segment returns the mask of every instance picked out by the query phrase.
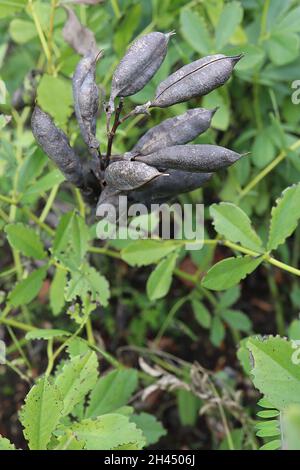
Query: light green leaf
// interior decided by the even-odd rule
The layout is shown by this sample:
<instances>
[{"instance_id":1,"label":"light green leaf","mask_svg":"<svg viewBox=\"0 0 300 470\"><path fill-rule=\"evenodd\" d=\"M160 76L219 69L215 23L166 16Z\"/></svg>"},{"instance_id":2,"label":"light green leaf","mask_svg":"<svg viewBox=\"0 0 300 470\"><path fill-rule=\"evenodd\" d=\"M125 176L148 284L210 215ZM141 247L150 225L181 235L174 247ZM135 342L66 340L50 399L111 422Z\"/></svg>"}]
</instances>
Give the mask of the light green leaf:
<instances>
[{"instance_id":1,"label":"light green leaf","mask_svg":"<svg viewBox=\"0 0 300 470\"><path fill-rule=\"evenodd\" d=\"M84 298L89 292L91 295L91 299L95 301L99 301L103 306L107 306L109 297L110 296L109 285L105 277L95 270L96 269L86 264L80 269L82 270L71 273L71 278L68 283L66 292L65 296L67 301L70 301L74 299L78 296Z\"/></svg>"},{"instance_id":2,"label":"light green leaf","mask_svg":"<svg viewBox=\"0 0 300 470\"><path fill-rule=\"evenodd\" d=\"M263 410L257 413L257 417L258 416L261 418L266 418L264 419L271 418L279 416L280 412L279 411L274 409L275 410L270 409L272 410Z\"/></svg>"},{"instance_id":3,"label":"light green leaf","mask_svg":"<svg viewBox=\"0 0 300 470\"><path fill-rule=\"evenodd\" d=\"M46 450L48 444L50 440L52 433L56 428L61 417L61 413L63 406L57 387L54 385L49 383L47 377L43 377L32 387L26 398L20 413L20 421L24 428L24 435L28 442L29 448L32 450Z\"/></svg>"},{"instance_id":4,"label":"light green leaf","mask_svg":"<svg viewBox=\"0 0 300 470\"><path fill-rule=\"evenodd\" d=\"M138 240L134 242L121 251L121 255L123 260L131 266L146 266L155 263L177 249L179 245L171 241L159 241L148 239L146 240Z\"/></svg>"},{"instance_id":5,"label":"light green leaf","mask_svg":"<svg viewBox=\"0 0 300 470\"><path fill-rule=\"evenodd\" d=\"M160 422L153 416L145 412L139 414L135 414L130 417L130 421L135 423L137 427L142 430L143 434L146 439L146 445L148 446L157 443L161 437L166 435L166 431Z\"/></svg>"},{"instance_id":6,"label":"light green leaf","mask_svg":"<svg viewBox=\"0 0 300 470\"><path fill-rule=\"evenodd\" d=\"M181 422L182 426L195 426L199 415L199 411L201 407L201 400L191 392L187 390L181 389L177 391L177 404L179 417Z\"/></svg>"},{"instance_id":7,"label":"light green leaf","mask_svg":"<svg viewBox=\"0 0 300 470\"><path fill-rule=\"evenodd\" d=\"M276 25L276 31L284 31L292 33L292 32L295 33L300 32L300 6L298 6L286 14L281 21L277 24Z\"/></svg>"},{"instance_id":8,"label":"light green leaf","mask_svg":"<svg viewBox=\"0 0 300 470\"><path fill-rule=\"evenodd\" d=\"M72 248L78 257L78 263L82 260L88 248L89 234L88 228L84 220L78 214L74 214L72 221L71 231L72 241Z\"/></svg>"},{"instance_id":9,"label":"light green leaf","mask_svg":"<svg viewBox=\"0 0 300 470\"><path fill-rule=\"evenodd\" d=\"M32 257L36 259L43 259L47 256L40 238L34 229L21 223L17 223L15 224L10 224L5 227L5 232L7 233L7 237L10 244L12 246L18 250L26 256Z\"/></svg>"},{"instance_id":10,"label":"light green leaf","mask_svg":"<svg viewBox=\"0 0 300 470\"><path fill-rule=\"evenodd\" d=\"M225 330L223 322L222 322L218 316L214 316L212 320L210 334L210 340L214 346L219 347L225 336Z\"/></svg>"},{"instance_id":11,"label":"light green leaf","mask_svg":"<svg viewBox=\"0 0 300 470\"><path fill-rule=\"evenodd\" d=\"M161 261L153 271L148 279L147 284L147 295L151 301L159 299L164 297L169 291L172 282L173 276L173 272L175 268L178 255L177 253L173 253L166 258Z\"/></svg>"},{"instance_id":12,"label":"light green leaf","mask_svg":"<svg viewBox=\"0 0 300 470\"><path fill-rule=\"evenodd\" d=\"M240 286L236 285L230 289L220 295L218 305L217 309L221 310L230 307L236 303L239 298L241 294Z\"/></svg>"},{"instance_id":13,"label":"light green leaf","mask_svg":"<svg viewBox=\"0 0 300 470\"><path fill-rule=\"evenodd\" d=\"M237 243L241 243L242 246L258 252L262 251L262 242L260 238L254 230L248 217L245 212L232 203L225 203L213 204L210 208L210 213L213 219L214 226L217 232L222 235L228 240Z\"/></svg>"},{"instance_id":14,"label":"light green leaf","mask_svg":"<svg viewBox=\"0 0 300 470\"><path fill-rule=\"evenodd\" d=\"M282 441L282 446L283 450L300 450L300 405L290 405L287 409L283 410L281 417Z\"/></svg>"},{"instance_id":15,"label":"light green leaf","mask_svg":"<svg viewBox=\"0 0 300 470\"><path fill-rule=\"evenodd\" d=\"M281 448L281 440L279 439L275 440L273 440L265 444L261 447L260 446L260 450L277 450Z\"/></svg>"},{"instance_id":16,"label":"light green leaf","mask_svg":"<svg viewBox=\"0 0 300 470\"><path fill-rule=\"evenodd\" d=\"M84 355L75 357L66 363L61 371L55 379L55 384L57 387L63 400L64 404L62 412L63 416L67 415L72 412L75 405L81 401L90 390L92 390L97 381L98 375L98 362L95 352L89 352Z\"/></svg>"},{"instance_id":17,"label":"light green leaf","mask_svg":"<svg viewBox=\"0 0 300 470\"><path fill-rule=\"evenodd\" d=\"M196 13L188 9L182 9L180 16L181 31L184 38L191 46L195 50L201 54L208 55L212 49L212 41L208 31L207 26L203 18Z\"/></svg>"},{"instance_id":18,"label":"light green leaf","mask_svg":"<svg viewBox=\"0 0 300 470\"><path fill-rule=\"evenodd\" d=\"M133 369L122 369L118 370L115 370L100 378L93 390L90 397L90 401L86 411L86 417L93 418L103 414L110 413L123 406L126 405L129 399L134 392L137 386L137 371Z\"/></svg>"},{"instance_id":19,"label":"light green leaf","mask_svg":"<svg viewBox=\"0 0 300 470\"><path fill-rule=\"evenodd\" d=\"M202 303L195 299L192 300L192 305L193 311L195 318L200 325L204 328L209 328L211 324L211 317L210 313L207 309Z\"/></svg>"},{"instance_id":20,"label":"light green leaf","mask_svg":"<svg viewBox=\"0 0 300 470\"><path fill-rule=\"evenodd\" d=\"M60 337L67 337L71 335L72 334L64 330L56 329L37 329L27 333L25 337L28 340L35 340L42 339L47 340Z\"/></svg>"},{"instance_id":21,"label":"light green leaf","mask_svg":"<svg viewBox=\"0 0 300 470\"><path fill-rule=\"evenodd\" d=\"M273 130L269 126L269 128L263 130L258 133L255 139L252 149L252 153L251 157L252 161L257 168L262 169L271 162L274 158L276 153L276 149L273 142L272 138L272 134Z\"/></svg>"},{"instance_id":22,"label":"light green leaf","mask_svg":"<svg viewBox=\"0 0 300 470\"><path fill-rule=\"evenodd\" d=\"M292 32L288 31L276 32L272 33L270 38L266 44L268 53L271 60L275 65L280 66L287 64L294 61L297 57L299 53L300 40L298 35Z\"/></svg>"},{"instance_id":23,"label":"light green leaf","mask_svg":"<svg viewBox=\"0 0 300 470\"><path fill-rule=\"evenodd\" d=\"M292 186L284 190L280 198L276 201L276 205L272 208L269 238L268 242L267 249L271 251L277 249L278 246L284 243L286 239L294 232L297 227L300 216L300 183Z\"/></svg>"},{"instance_id":24,"label":"light green leaf","mask_svg":"<svg viewBox=\"0 0 300 470\"><path fill-rule=\"evenodd\" d=\"M16 450L15 446L6 438L0 435L0 451L5 451Z\"/></svg>"},{"instance_id":25,"label":"light green leaf","mask_svg":"<svg viewBox=\"0 0 300 470\"><path fill-rule=\"evenodd\" d=\"M65 128L69 117L70 117L73 111L73 104L72 85L70 81L60 76L55 76L44 74L37 88L37 101L40 107L46 112L52 116L58 126Z\"/></svg>"},{"instance_id":26,"label":"light green leaf","mask_svg":"<svg viewBox=\"0 0 300 470\"><path fill-rule=\"evenodd\" d=\"M58 316L61 311L65 303L64 295L64 291L66 286L67 280L67 271L62 268L57 267L50 287L50 304L53 315Z\"/></svg>"},{"instance_id":27,"label":"light green leaf","mask_svg":"<svg viewBox=\"0 0 300 470\"><path fill-rule=\"evenodd\" d=\"M210 109L219 108L213 117L212 122L212 127L220 130L225 131L228 129L230 122L230 104L224 96L221 91L217 89L207 95L203 97L203 101L202 102L204 107Z\"/></svg>"},{"instance_id":28,"label":"light green leaf","mask_svg":"<svg viewBox=\"0 0 300 470\"><path fill-rule=\"evenodd\" d=\"M42 286L42 284L47 272L47 266L43 266L30 274L27 278L17 283L13 290L9 293L9 303L15 307L26 304L30 302L36 297L40 290Z\"/></svg>"},{"instance_id":29,"label":"light green leaf","mask_svg":"<svg viewBox=\"0 0 300 470\"><path fill-rule=\"evenodd\" d=\"M57 254L65 250L70 240L70 235L72 223L74 215L73 211L67 213L62 216L56 229L56 231L52 250L54 254Z\"/></svg>"},{"instance_id":30,"label":"light green leaf","mask_svg":"<svg viewBox=\"0 0 300 470\"><path fill-rule=\"evenodd\" d=\"M0 0L0 18L2 18L13 15L14 14L21 11L23 9L24 9L27 3L27 0Z\"/></svg>"},{"instance_id":31,"label":"light green leaf","mask_svg":"<svg viewBox=\"0 0 300 470\"><path fill-rule=\"evenodd\" d=\"M230 310L228 309L221 312L221 315L224 321L230 326L235 329L237 329L241 331L247 332L251 331L252 323L248 317L242 312L235 310Z\"/></svg>"},{"instance_id":32,"label":"light green leaf","mask_svg":"<svg viewBox=\"0 0 300 470\"><path fill-rule=\"evenodd\" d=\"M37 36L37 34L35 26L33 22L17 18L12 20L9 26L9 31L10 35L14 42L18 44L24 44L26 43Z\"/></svg>"},{"instance_id":33,"label":"light green leaf","mask_svg":"<svg viewBox=\"0 0 300 470\"><path fill-rule=\"evenodd\" d=\"M243 17L243 9L239 1L231 1L225 5L220 17L219 22L216 29L216 49L219 50L223 48L234 34L237 28L242 21Z\"/></svg>"},{"instance_id":34,"label":"light green leaf","mask_svg":"<svg viewBox=\"0 0 300 470\"><path fill-rule=\"evenodd\" d=\"M245 256L243 257L233 257L225 259L217 263L210 269L202 281L202 286L212 290L225 290L231 288L245 278L249 274L253 272L262 262L262 258L253 258L249 256Z\"/></svg>"},{"instance_id":35,"label":"light green leaf","mask_svg":"<svg viewBox=\"0 0 300 470\"><path fill-rule=\"evenodd\" d=\"M32 200L33 197L38 197L41 193L49 191L54 186L63 182L65 178L62 173L58 169L54 169L44 176L39 179L35 182L26 190L21 199L22 202L25 203Z\"/></svg>"},{"instance_id":36,"label":"light green leaf","mask_svg":"<svg viewBox=\"0 0 300 470\"><path fill-rule=\"evenodd\" d=\"M283 338L271 336L265 339L261 339L256 337L252 337L247 340L246 345L251 354L253 364L252 369L253 383L267 399L272 403L274 408L281 410L291 404L300 404L300 368L298 362L293 360L295 349L293 349L292 343Z\"/></svg>"},{"instance_id":37,"label":"light green leaf","mask_svg":"<svg viewBox=\"0 0 300 470\"><path fill-rule=\"evenodd\" d=\"M145 445L145 439L141 430L137 429L136 425L130 422L128 417L120 414L106 414L94 420L90 419L86 419L79 423L73 424L70 429L77 439L85 443L85 448L88 450L111 450L120 446L125 450L129 445L129 449L142 449Z\"/></svg>"}]
</instances>

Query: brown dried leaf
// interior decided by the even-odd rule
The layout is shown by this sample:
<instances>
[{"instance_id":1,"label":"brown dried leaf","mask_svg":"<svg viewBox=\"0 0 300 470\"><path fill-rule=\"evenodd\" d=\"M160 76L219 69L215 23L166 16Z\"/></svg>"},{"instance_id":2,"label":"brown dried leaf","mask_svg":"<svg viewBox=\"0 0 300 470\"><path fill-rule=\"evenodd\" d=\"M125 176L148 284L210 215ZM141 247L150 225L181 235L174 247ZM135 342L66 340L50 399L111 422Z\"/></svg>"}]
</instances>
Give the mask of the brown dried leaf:
<instances>
[{"instance_id":1,"label":"brown dried leaf","mask_svg":"<svg viewBox=\"0 0 300 470\"><path fill-rule=\"evenodd\" d=\"M96 41L93 33L89 29L85 27L81 24L73 10L65 6L68 16L68 17L63 29L62 32L64 39L78 54L83 55L92 54L96 55L98 52Z\"/></svg>"}]
</instances>

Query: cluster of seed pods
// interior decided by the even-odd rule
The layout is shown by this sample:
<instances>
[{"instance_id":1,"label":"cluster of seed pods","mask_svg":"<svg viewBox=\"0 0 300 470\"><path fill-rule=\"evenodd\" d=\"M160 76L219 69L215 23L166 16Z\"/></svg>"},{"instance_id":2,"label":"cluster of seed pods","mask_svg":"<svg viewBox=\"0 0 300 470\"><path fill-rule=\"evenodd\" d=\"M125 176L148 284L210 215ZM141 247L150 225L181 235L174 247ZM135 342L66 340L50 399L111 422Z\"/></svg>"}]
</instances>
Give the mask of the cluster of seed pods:
<instances>
[{"instance_id":1,"label":"cluster of seed pods","mask_svg":"<svg viewBox=\"0 0 300 470\"><path fill-rule=\"evenodd\" d=\"M155 107L164 108L202 96L223 85L230 77L241 56L212 55L198 60L184 66L172 74L158 86L153 100L137 107L124 117L120 117L124 98L135 94L145 87L157 71L166 57L169 40L173 33L152 32L137 39L130 47L114 72L109 100L105 107L107 118L107 149L106 154L101 155L100 144L96 137L96 123L99 104L99 91L96 81L96 64L102 54L94 48L80 60L73 77L73 89L75 113L82 137L87 146L90 157L88 165L83 165L63 132L56 127L50 116L36 106L32 116L32 129L37 142L60 169L68 180L80 188L91 201L97 201L97 212L100 213L102 204L110 203L117 207L119 195L127 195L130 201L138 201L147 204L169 200L181 193L190 191L200 187L218 170L229 166L241 158L240 154L216 145L198 145L188 144L209 128L216 109L210 110L201 108L191 109L181 115L167 119L144 134L132 149L123 155L111 156L112 143L118 126L129 117L139 113L149 114L149 110ZM112 128L110 122L113 115L115 116Z\"/></svg>"}]
</instances>

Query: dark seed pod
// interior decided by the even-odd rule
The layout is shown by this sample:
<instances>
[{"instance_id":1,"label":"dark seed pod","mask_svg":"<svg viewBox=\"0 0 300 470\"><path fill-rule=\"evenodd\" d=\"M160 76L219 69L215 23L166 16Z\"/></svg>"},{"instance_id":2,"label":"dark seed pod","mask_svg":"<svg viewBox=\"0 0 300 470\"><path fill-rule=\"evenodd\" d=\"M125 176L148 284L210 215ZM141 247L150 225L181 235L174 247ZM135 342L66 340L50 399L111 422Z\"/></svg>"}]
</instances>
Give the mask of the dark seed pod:
<instances>
[{"instance_id":1,"label":"dark seed pod","mask_svg":"<svg viewBox=\"0 0 300 470\"><path fill-rule=\"evenodd\" d=\"M99 92L98 87L95 81L96 65L98 59L100 55L93 55L87 54L79 63L73 77L73 93L76 117L79 124L82 136L88 147L92 149L99 148L99 141L95 138L96 128L96 116L99 105Z\"/></svg>"},{"instance_id":2,"label":"dark seed pod","mask_svg":"<svg viewBox=\"0 0 300 470\"><path fill-rule=\"evenodd\" d=\"M166 55L168 42L170 37L173 33L164 34L159 32L153 32L139 38L132 44L119 64L113 76L111 94L109 105L112 112L114 111L114 101L117 96L124 97L133 95L142 89L147 84L157 71L162 63Z\"/></svg>"},{"instance_id":3,"label":"dark seed pod","mask_svg":"<svg viewBox=\"0 0 300 470\"><path fill-rule=\"evenodd\" d=\"M168 169L167 172L169 174L168 178L158 178L146 184L141 190L130 193L130 195L134 201L144 202L148 205L154 203L158 203L169 200L178 196L179 194L192 191L201 187L212 177L213 173L193 173L177 170Z\"/></svg>"},{"instance_id":4,"label":"dark seed pod","mask_svg":"<svg viewBox=\"0 0 300 470\"><path fill-rule=\"evenodd\" d=\"M185 113L179 116L165 120L165 121L149 130L137 143L132 150L130 154L137 155L146 155L171 146L185 144L193 140L198 136L207 130L210 126L212 118L216 111L217 110L207 110L202 108L190 109Z\"/></svg>"},{"instance_id":5,"label":"dark seed pod","mask_svg":"<svg viewBox=\"0 0 300 470\"><path fill-rule=\"evenodd\" d=\"M241 158L242 155L239 154L223 147L212 145L180 145L178 146L168 147L152 154L145 156L135 157L135 161L144 162L159 169L169 168L192 172L211 172L231 165Z\"/></svg>"},{"instance_id":6,"label":"dark seed pod","mask_svg":"<svg viewBox=\"0 0 300 470\"><path fill-rule=\"evenodd\" d=\"M108 185L115 189L119 191L131 191L140 187L144 185L150 181L162 175L158 170L144 163L141 163L129 161L117 161L109 165L105 172L105 180Z\"/></svg>"},{"instance_id":7,"label":"dark seed pod","mask_svg":"<svg viewBox=\"0 0 300 470\"><path fill-rule=\"evenodd\" d=\"M158 86L154 100L151 104L152 107L159 107L163 108L173 105L177 103L184 102L192 98L205 95L224 84L230 77L235 65L243 56L228 57L223 55L213 55L198 60L183 67L171 75Z\"/></svg>"},{"instance_id":8,"label":"dark seed pod","mask_svg":"<svg viewBox=\"0 0 300 470\"><path fill-rule=\"evenodd\" d=\"M38 143L44 151L63 173L66 179L75 185L81 187L83 180L82 166L78 157L70 145L67 137L62 130L58 129L49 115L36 106L33 113L31 123L33 134Z\"/></svg>"},{"instance_id":9,"label":"dark seed pod","mask_svg":"<svg viewBox=\"0 0 300 470\"><path fill-rule=\"evenodd\" d=\"M82 25L73 10L66 6L64 7L67 12L68 17L63 29L62 34L65 41L79 54L83 56L89 53L97 54L97 46L94 34L87 28Z\"/></svg>"}]
</instances>

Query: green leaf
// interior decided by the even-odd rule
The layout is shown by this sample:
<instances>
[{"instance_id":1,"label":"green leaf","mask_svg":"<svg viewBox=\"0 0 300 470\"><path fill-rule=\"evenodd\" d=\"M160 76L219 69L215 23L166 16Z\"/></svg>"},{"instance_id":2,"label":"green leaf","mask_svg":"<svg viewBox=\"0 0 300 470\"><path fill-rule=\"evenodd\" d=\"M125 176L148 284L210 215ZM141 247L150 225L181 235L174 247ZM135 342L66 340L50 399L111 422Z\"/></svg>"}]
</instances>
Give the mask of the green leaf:
<instances>
[{"instance_id":1,"label":"green leaf","mask_svg":"<svg viewBox=\"0 0 300 470\"><path fill-rule=\"evenodd\" d=\"M110 296L109 285L105 277L96 271L96 269L86 264L81 270L71 273L71 278L68 283L66 292L65 296L67 301L70 301L74 299L78 296L84 298L88 293L91 294L91 298L92 300L100 302L102 306L107 306L109 297Z\"/></svg>"},{"instance_id":2,"label":"green leaf","mask_svg":"<svg viewBox=\"0 0 300 470\"><path fill-rule=\"evenodd\" d=\"M260 252L262 249L262 242L260 238L254 230L248 217L245 212L232 203L225 203L213 204L210 208L210 214L212 217L214 226L217 232L222 235L228 240L237 243L241 243L241 245L252 250Z\"/></svg>"},{"instance_id":3,"label":"green leaf","mask_svg":"<svg viewBox=\"0 0 300 470\"><path fill-rule=\"evenodd\" d=\"M276 205L272 208L269 238L267 248L270 251L277 249L278 246L284 243L286 239L294 232L297 227L300 216L300 206L299 202L300 198L300 182L299 184L291 186L284 190L280 198L276 201Z\"/></svg>"},{"instance_id":4,"label":"green leaf","mask_svg":"<svg viewBox=\"0 0 300 470\"><path fill-rule=\"evenodd\" d=\"M282 438L283 450L300 450L300 405L291 405L286 409L282 412L281 419Z\"/></svg>"},{"instance_id":5,"label":"green leaf","mask_svg":"<svg viewBox=\"0 0 300 470\"><path fill-rule=\"evenodd\" d=\"M232 310L228 309L221 312L221 315L224 321L230 326L235 329L237 329L241 331L247 332L251 331L252 323L248 317L242 312L236 310Z\"/></svg>"},{"instance_id":6,"label":"green leaf","mask_svg":"<svg viewBox=\"0 0 300 470\"><path fill-rule=\"evenodd\" d=\"M270 38L266 44L268 53L271 60L275 65L280 66L287 64L294 61L297 57L299 53L300 40L298 35L292 32L288 31L277 31L272 34Z\"/></svg>"},{"instance_id":7,"label":"green leaf","mask_svg":"<svg viewBox=\"0 0 300 470\"><path fill-rule=\"evenodd\" d=\"M283 19L276 24L276 31L286 31L292 33L299 33L300 31L300 6L297 7L293 9L284 16Z\"/></svg>"},{"instance_id":8,"label":"green leaf","mask_svg":"<svg viewBox=\"0 0 300 470\"><path fill-rule=\"evenodd\" d=\"M11 246L18 250L26 256L32 257L36 259L43 259L47 256L40 238L34 229L21 223L14 224L10 224L5 227L5 231L7 235L8 240Z\"/></svg>"},{"instance_id":9,"label":"green leaf","mask_svg":"<svg viewBox=\"0 0 300 470\"><path fill-rule=\"evenodd\" d=\"M40 196L41 193L49 191L54 186L63 182L65 178L62 173L58 169L54 169L44 176L39 179L30 186L23 195L21 199L22 203L30 202L34 196L35 197Z\"/></svg>"},{"instance_id":10,"label":"green leaf","mask_svg":"<svg viewBox=\"0 0 300 470\"><path fill-rule=\"evenodd\" d=\"M213 117L212 122L212 127L223 131L227 130L229 126L230 122L230 102L226 99L225 99L224 95L221 91L217 89L207 95L203 97L203 101L202 102L204 107L209 109L213 109L217 107L219 108Z\"/></svg>"},{"instance_id":11,"label":"green leaf","mask_svg":"<svg viewBox=\"0 0 300 470\"><path fill-rule=\"evenodd\" d=\"M233 257L222 260L213 266L208 272L202 281L202 286L212 290L224 290L232 287L243 279L249 274L253 272L262 262L262 258L253 258L249 256L245 256L243 257Z\"/></svg>"},{"instance_id":12,"label":"green leaf","mask_svg":"<svg viewBox=\"0 0 300 470\"><path fill-rule=\"evenodd\" d=\"M24 44L26 43L37 36L37 34L35 26L33 22L16 18L16 19L12 20L9 26L9 31L10 35L14 42L18 44Z\"/></svg>"},{"instance_id":13,"label":"green leaf","mask_svg":"<svg viewBox=\"0 0 300 470\"><path fill-rule=\"evenodd\" d=\"M203 18L196 13L188 9L182 9L180 16L181 31L184 38L191 46L195 50L201 54L205 55L209 54L212 49L212 41L208 31L207 26Z\"/></svg>"},{"instance_id":14,"label":"green leaf","mask_svg":"<svg viewBox=\"0 0 300 470\"><path fill-rule=\"evenodd\" d=\"M70 429L77 439L85 443L85 448L88 450L112 450L120 446L125 450L128 445L129 448L142 449L145 444L145 439L141 430L137 429L136 425L130 422L128 417L120 414L106 414L94 420L90 419L86 419L79 423L73 424Z\"/></svg>"},{"instance_id":15,"label":"green leaf","mask_svg":"<svg viewBox=\"0 0 300 470\"><path fill-rule=\"evenodd\" d=\"M0 18L3 18L14 14L21 11L23 9L24 9L27 4L27 0L0 0Z\"/></svg>"},{"instance_id":16,"label":"green leaf","mask_svg":"<svg viewBox=\"0 0 300 470\"><path fill-rule=\"evenodd\" d=\"M3 451L16 450L15 446L6 438L0 435L0 451Z\"/></svg>"},{"instance_id":17,"label":"green leaf","mask_svg":"<svg viewBox=\"0 0 300 470\"><path fill-rule=\"evenodd\" d=\"M292 343L283 338L270 336L266 339L262 339L254 337L248 339L246 345L251 354L253 363L252 370L254 384L266 398L272 403L274 408L281 410L291 404L300 404L300 368L298 363L292 359L295 352L293 348Z\"/></svg>"},{"instance_id":18,"label":"green leaf","mask_svg":"<svg viewBox=\"0 0 300 470\"><path fill-rule=\"evenodd\" d=\"M173 276L173 272L175 268L178 255L178 253L173 253L159 263L152 273L148 279L147 284L147 295L151 301L156 300L162 298L168 294L172 282Z\"/></svg>"},{"instance_id":19,"label":"green leaf","mask_svg":"<svg viewBox=\"0 0 300 470\"><path fill-rule=\"evenodd\" d=\"M122 260L131 266L139 266L137 267L146 266L155 263L177 249L178 249L178 245L171 241L157 241L149 239L145 240L139 240L134 242L121 251Z\"/></svg>"},{"instance_id":20,"label":"green leaf","mask_svg":"<svg viewBox=\"0 0 300 470\"><path fill-rule=\"evenodd\" d=\"M257 415L258 416L261 418L270 418L279 416L280 412L279 411L274 409L275 410L263 410L258 412Z\"/></svg>"},{"instance_id":21,"label":"green leaf","mask_svg":"<svg viewBox=\"0 0 300 470\"><path fill-rule=\"evenodd\" d=\"M78 263L80 263L84 256L88 248L89 234L88 228L84 220L78 214L74 214L72 221L71 230L72 242L72 248L78 257Z\"/></svg>"},{"instance_id":22,"label":"green leaf","mask_svg":"<svg viewBox=\"0 0 300 470\"><path fill-rule=\"evenodd\" d=\"M238 284L220 295L219 300L218 307L216 307L220 310L225 309L235 304L239 298L241 293L240 291L240 287L239 288Z\"/></svg>"},{"instance_id":23,"label":"green leaf","mask_svg":"<svg viewBox=\"0 0 300 470\"><path fill-rule=\"evenodd\" d=\"M204 328L209 328L211 324L211 317L210 313L207 309L202 303L195 299L192 300L192 305L193 311L195 318L200 325Z\"/></svg>"},{"instance_id":24,"label":"green leaf","mask_svg":"<svg viewBox=\"0 0 300 470\"><path fill-rule=\"evenodd\" d=\"M57 376L55 380L55 384L57 387L63 400L64 404L62 412L63 416L67 415L72 412L75 405L81 401L90 390L92 390L97 381L98 375L98 362L95 352L89 352L84 355L75 357L66 363L61 371Z\"/></svg>"},{"instance_id":25,"label":"green leaf","mask_svg":"<svg viewBox=\"0 0 300 470\"><path fill-rule=\"evenodd\" d=\"M220 17L219 22L216 29L216 49L219 50L223 48L234 34L237 28L242 21L243 17L243 9L239 1L231 1L225 5Z\"/></svg>"},{"instance_id":26,"label":"green leaf","mask_svg":"<svg viewBox=\"0 0 300 470\"><path fill-rule=\"evenodd\" d=\"M26 304L30 302L36 297L40 290L42 286L43 281L46 276L48 266L43 266L30 274L27 278L17 283L13 290L9 293L9 303L15 307Z\"/></svg>"},{"instance_id":27,"label":"green leaf","mask_svg":"<svg viewBox=\"0 0 300 470\"><path fill-rule=\"evenodd\" d=\"M67 213L62 216L56 229L55 237L54 240L52 250L54 254L58 254L66 249L67 246L70 240L70 234L74 213L73 211Z\"/></svg>"},{"instance_id":28,"label":"green leaf","mask_svg":"<svg viewBox=\"0 0 300 470\"><path fill-rule=\"evenodd\" d=\"M277 450L281 448L281 440L279 439L275 440L273 440L265 444L261 447L260 446L260 450Z\"/></svg>"},{"instance_id":29,"label":"green leaf","mask_svg":"<svg viewBox=\"0 0 300 470\"><path fill-rule=\"evenodd\" d=\"M37 329L27 333L25 337L28 340L35 340L42 339L47 340L60 337L67 337L71 335L72 334L64 330L56 329Z\"/></svg>"},{"instance_id":30,"label":"green leaf","mask_svg":"<svg viewBox=\"0 0 300 470\"><path fill-rule=\"evenodd\" d=\"M134 392L137 386L137 371L133 369L122 369L118 370L115 370L100 378L93 390L90 397L90 401L86 411L86 417L93 418L103 414L110 413L123 406L126 405L129 399Z\"/></svg>"},{"instance_id":31,"label":"green leaf","mask_svg":"<svg viewBox=\"0 0 300 470\"><path fill-rule=\"evenodd\" d=\"M264 168L266 166L275 158L276 150L272 137L272 133L275 131L270 127L257 133L252 149L251 159L255 166L260 169Z\"/></svg>"},{"instance_id":32,"label":"green leaf","mask_svg":"<svg viewBox=\"0 0 300 470\"><path fill-rule=\"evenodd\" d=\"M48 444L50 440L52 433L56 428L61 417L61 413L63 404L60 398L59 392L56 386L49 383L47 377L43 377L32 387L25 400L25 403L21 409L20 416L20 421L24 428L24 435L28 442L29 448L32 450L46 450Z\"/></svg>"},{"instance_id":33,"label":"green leaf","mask_svg":"<svg viewBox=\"0 0 300 470\"><path fill-rule=\"evenodd\" d=\"M130 417L130 421L135 423L137 427L142 430L143 434L146 439L146 445L148 446L157 443L161 437L166 435L166 431L160 422L153 416L147 413L143 412L139 414L135 414Z\"/></svg>"},{"instance_id":34,"label":"green leaf","mask_svg":"<svg viewBox=\"0 0 300 470\"><path fill-rule=\"evenodd\" d=\"M69 117L73 114L73 104L72 85L70 81L60 76L55 76L44 74L38 85L37 92L37 101L40 107L46 112L52 116L58 126L65 128Z\"/></svg>"},{"instance_id":35,"label":"green leaf","mask_svg":"<svg viewBox=\"0 0 300 470\"><path fill-rule=\"evenodd\" d=\"M50 304L53 315L58 316L61 311L65 303L64 294L65 289L67 282L67 271L62 268L57 267L50 288Z\"/></svg>"},{"instance_id":36,"label":"green leaf","mask_svg":"<svg viewBox=\"0 0 300 470\"><path fill-rule=\"evenodd\" d=\"M214 346L219 347L225 336L225 329L223 323L220 319L219 317L215 316L212 320L211 328L210 333L210 340Z\"/></svg>"},{"instance_id":37,"label":"green leaf","mask_svg":"<svg viewBox=\"0 0 300 470\"><path fill-rule=\"evenodd\" d=\"M188 390L180 389L177 393L177 403L179 416L182 426L195 426L199 416L199 412L201 405L201 400Z\"/></svg>"}]
</instances>

